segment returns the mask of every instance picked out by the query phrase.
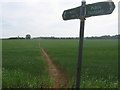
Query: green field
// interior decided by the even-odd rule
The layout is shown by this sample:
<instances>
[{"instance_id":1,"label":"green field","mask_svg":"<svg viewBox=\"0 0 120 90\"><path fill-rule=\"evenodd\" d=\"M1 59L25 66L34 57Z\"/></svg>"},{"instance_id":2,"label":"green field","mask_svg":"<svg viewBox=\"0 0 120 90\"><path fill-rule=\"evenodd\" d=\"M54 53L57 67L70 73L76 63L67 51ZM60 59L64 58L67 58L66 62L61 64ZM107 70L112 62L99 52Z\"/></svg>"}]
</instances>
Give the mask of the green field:
<instances>
[{"instance_id":1,"label":"green field","mask_svg":"<svg viewBox=\"0 0 120 90\"><path fill-rule=\"evenodd\" d=\"M45 48L49 55L67 75L71 82L71 87L75 87L76 74L78 51L78 40L3 40L3 87L49 87L52 85L52 81L50 78L47 68L45 64L44 59L41 55L40 48ZM118 41L116 40L84 40L83 56L82 71L81 87L84 88L116 88L118 85Z\"/></svg>"},{"instance_id":2,"label":"green field","mask_svg":"<svg viewBox=\"0 0 120 90\"><path fill-rule=\"evenodd\" d=\"M3 88L8 88L12 87L19 88L34 88L49 87L51 84L51 80L48 74L48 71L45 64L44 65L43 57L42 57L40 52L39 41L37 40L3 40L3 53L2 58L3 64L2 62L3 68L3 79L2 77L3 83Z\"/></svg>"}]
</instances>

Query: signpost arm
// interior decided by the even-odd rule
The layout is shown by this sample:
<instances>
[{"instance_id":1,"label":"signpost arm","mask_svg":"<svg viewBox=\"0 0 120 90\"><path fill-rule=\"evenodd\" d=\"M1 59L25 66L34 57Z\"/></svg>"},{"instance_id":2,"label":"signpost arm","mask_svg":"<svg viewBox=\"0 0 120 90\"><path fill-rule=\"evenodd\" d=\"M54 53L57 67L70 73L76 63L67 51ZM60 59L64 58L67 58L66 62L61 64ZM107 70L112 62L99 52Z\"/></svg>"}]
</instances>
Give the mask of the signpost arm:
<instances>
[{"instance_id":1,"label":"signpost arm","mask_svg":"<svg viewBox=\"0 0 120 90\"><path fill-rule=\"evenodd\" d=\"M82 56L83 46L84 32L85 16L85 6L86 2L84 1L82 1L82 11L83 17L79 20L81 20L80 25L80 29L79 42L79 46L78 57L78 61L77 65L78 63L77 68L77 73L76 84L76 88L79 88L80 86L81 73L82 61Z\"/></svg>"}]
</instances>

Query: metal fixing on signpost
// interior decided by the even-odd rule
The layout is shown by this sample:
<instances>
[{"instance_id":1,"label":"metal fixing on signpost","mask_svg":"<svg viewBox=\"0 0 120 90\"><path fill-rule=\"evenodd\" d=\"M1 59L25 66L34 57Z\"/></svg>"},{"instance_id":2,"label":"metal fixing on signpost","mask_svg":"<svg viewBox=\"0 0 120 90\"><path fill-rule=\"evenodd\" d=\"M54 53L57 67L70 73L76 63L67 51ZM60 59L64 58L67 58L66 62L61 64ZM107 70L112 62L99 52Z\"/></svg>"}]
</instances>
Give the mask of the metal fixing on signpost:
<instances>
[{"instance_id":1,"label":"metal fixing on signpost","mask_svg":"<svg viewBox=\"0 0 120 90\"><path fill-rule=\"evenodd\" d=\"M85 19L89 17L94 16L104 15L111 14L115 8L114 2L113 2L110 0L102 2L94 3L95 4L90 4L86 5L86 1L84 0L82 0L82 5L78 7L70 9L64 11L62 15L64 21L65 20L76 19L80 19L81 23L80 21L80 31L79 40L79 44L78 59L77 67L76 82L76 88L79 88L80 86L81 72L82 68L81 70L82 66L82 57L83 45L84 33L84 29Z\"/></svg>"}]
</instances>

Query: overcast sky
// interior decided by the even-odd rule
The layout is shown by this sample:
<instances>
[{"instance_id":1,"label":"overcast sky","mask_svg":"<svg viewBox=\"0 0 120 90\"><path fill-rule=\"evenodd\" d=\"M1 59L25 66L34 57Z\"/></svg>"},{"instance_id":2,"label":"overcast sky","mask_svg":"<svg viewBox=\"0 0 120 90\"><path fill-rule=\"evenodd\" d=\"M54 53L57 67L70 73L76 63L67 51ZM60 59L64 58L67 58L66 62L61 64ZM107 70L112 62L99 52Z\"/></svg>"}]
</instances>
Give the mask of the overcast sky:
<instances>
[{"instance_id":1,"label":"overcast sky","mask_svg":"<svg viewBox=\"0 0 120 90\"><path fill-rule=\"evenodd\" d=\"M32 37L41 36L47 36L66 37L78 37L79 35L80 20L79 19L64 21L62 18L62 14L64 10L76 7L81 5L81 0L0 0L0 31L2 31L2 36L0 34L0 37L6 37L20 36L25 37L26 34L31 34ZM90 36L112 35L114 35L118 34L118 0L114 0L116 7L112 14L108 15L92 17L86 19L85 28L85 34L84 32L85 37ZM88 4L104 1L106 0L86 0L86 4Z\"/></svg>"}]
</instances>

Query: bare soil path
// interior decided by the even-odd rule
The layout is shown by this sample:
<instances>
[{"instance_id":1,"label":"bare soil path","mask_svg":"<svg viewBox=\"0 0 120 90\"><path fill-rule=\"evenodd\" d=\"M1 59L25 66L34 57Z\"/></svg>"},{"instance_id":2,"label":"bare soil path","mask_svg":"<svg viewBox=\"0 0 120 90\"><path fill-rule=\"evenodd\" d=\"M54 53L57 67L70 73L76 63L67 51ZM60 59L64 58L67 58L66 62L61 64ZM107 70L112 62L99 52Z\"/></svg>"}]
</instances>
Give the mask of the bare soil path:
<instances>
[{"instance_id":1,"label":"bare soil path","mask_svg":"<svg viewBox=\"0 0 120 90\"><path fill-rule=\"evenodd\" d=\"M68 79L64 72L60 69L50 57L47 53L43 47L41 50L43 56L44 56L46 64L47 64L49 72L51 76L51 77L54 81L53 88L61 88L61 87L65 88L69 88L69 84L70 84Z\"/></svg>"}]
</instances>

